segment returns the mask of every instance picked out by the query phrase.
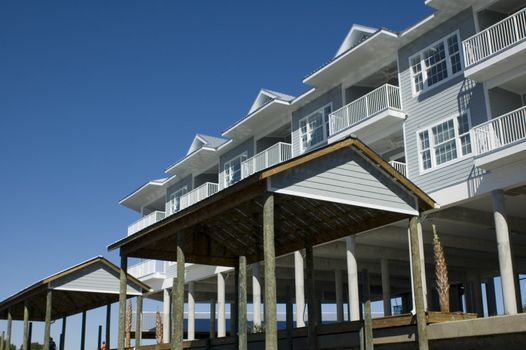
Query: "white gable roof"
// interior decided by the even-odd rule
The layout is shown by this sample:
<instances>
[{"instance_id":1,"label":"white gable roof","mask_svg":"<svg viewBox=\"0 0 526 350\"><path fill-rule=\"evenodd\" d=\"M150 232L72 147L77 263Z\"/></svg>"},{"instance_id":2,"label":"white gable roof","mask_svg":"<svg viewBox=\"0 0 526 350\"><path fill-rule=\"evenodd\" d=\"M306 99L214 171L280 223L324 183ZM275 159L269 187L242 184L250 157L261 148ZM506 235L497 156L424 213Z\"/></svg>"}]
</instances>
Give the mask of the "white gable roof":
<instances>
[{"instance_id":1,"label":"white gable roof","mask_svg":"<svg viewBox=\"0 0 526 350\"><path fill-rule=\"evenodd\" d=\"M354 24L351 28L344 40L340 46L335 56L336 57L340 55L361 42L366 39L373 34L379 29L370 27Z\"/></svg>"},{"instance_id":2,"label":"white gable roof","mask_svg":"<svg viewBox=\"0 0 526 350\"><path fill-rule=\"evenodd\" d=\"M249 114L255 111L270 102L276 99L286 101L293 101L294 97L286 94L266 89L261 89L253 103L250 108L248 114Z\"/></svg>"}]
</instances>

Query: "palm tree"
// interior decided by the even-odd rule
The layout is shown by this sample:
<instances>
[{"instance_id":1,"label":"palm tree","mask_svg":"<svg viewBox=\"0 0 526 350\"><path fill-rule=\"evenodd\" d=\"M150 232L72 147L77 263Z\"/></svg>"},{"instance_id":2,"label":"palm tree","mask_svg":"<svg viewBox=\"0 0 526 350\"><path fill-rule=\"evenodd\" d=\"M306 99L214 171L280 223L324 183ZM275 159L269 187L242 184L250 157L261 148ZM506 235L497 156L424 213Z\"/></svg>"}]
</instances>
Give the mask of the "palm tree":
<instances>
[{"instance_id":1,"label":"palm tree","mask_svg":"<svg viewBox=\"0 0 526 350\"><path fill-rule=\"evenodd\" d=\"M432 225L433 233L433 248L435 264L435 271L436 283L437 291L439 296L440 310L442 312L450 312L449 295L449 284L447 266L444 253L436 228L435 224Z\"/></svg>"}]
</instances>

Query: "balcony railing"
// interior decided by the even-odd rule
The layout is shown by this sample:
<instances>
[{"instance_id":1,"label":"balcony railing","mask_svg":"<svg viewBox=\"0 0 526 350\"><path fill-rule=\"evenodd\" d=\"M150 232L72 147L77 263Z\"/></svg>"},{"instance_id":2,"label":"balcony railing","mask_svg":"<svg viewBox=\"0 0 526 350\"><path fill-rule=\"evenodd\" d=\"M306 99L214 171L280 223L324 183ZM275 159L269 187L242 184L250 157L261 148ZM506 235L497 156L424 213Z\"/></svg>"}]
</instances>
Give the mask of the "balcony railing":
<instances>
[{"instance_id":1,"label":"balcony railing","mask_svg":"<svg viewBox=\"0 0 526 350\"><path fill-rule=\"evenodd\" d=\"M330 114L329 119L329 130L331 136L341 131L357 124L384 110L391 109L401 110L400 88L389 84L386 84L352 102Z\"/></svg>"},{"instance_id":2,"label":"balcony railing","mask_svg":"<svg viewBox=\"0 0 526 350\"><path fill-rule=\"evenodd\" d=\"M245 161L241 164L241 178L243 179L252 175L253 174L270 167L288 160L292 158L292 149L291 144L279 142L250 158Z\"/></svg>"},{"instance_id":3,"label":"balcony railing","mask_svg":"<svg viewBox=\"0 0 526 350\"><path fill-rule=\"evenodd\" d=\"M128 273L137 278L140 278L157 273L164 274L166 270L166 261L150 260L144 260L128 268Z\"/></svg>"},{"instance_id":4,"label":"balcony railing","mask_svg":"<svg viewBox=\"0 0 526 350\"><path fill-rule=\"evenodd\" d=\"M396 170L401 174L404 176L407 176L407 168L406 164L401 162L395 161L390 161L389 164Z\"/></svg>"},{"instance_id":5,"label":"balcony railing","mask_svg":"<svg viewBox=\"0 0 526 350\"><path fill-rule=\"evenodd\" d=\"M526 106L509 113L498 117L477 126L472 129L472 137L474 145L474 149L475 155L480 155L510 145L523 141L526 141Z\"/></svg>"},{"instance_id":6,"label":"balcony railing","mask_svg":"<svg viewBox=\"0 0 526 350\"><path fill-rule=\"evenodd\" d=\"M145 228L165 218L165 212L159 211L155 211L141 218L128 226L128 236Z\"/></svg>"},{"instance_id":7,"label":"balcony railing","mask_svg":"<svg viewBox=\"0 0 526 350\"><path fill-rule=\"evenodd\" d=\"M219 188L217 183L206 182L202 185L187 193L180 198L180 210L184 209L188 207L209 197L218 192Z\"/></svg>"},{"instance_id":8,"label":"balcony railing","mask_svg":"<svg viewBox=\"0 0 526 350\"><path fill-rule=\"evenodd\" d=\"M525 39L526 37L526 9L523 9L473 36L463 41L465 65L467 67L471 66Z\"/></svg>"}]
</instances>

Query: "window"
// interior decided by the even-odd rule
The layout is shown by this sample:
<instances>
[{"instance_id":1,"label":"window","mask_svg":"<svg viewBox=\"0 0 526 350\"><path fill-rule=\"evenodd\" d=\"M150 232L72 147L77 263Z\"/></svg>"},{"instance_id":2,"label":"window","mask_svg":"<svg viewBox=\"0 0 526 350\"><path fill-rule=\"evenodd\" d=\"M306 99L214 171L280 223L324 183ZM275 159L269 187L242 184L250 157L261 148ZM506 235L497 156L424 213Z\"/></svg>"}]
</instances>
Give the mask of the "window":
<instances>
[{"instance_id":1,"label":"window","mask_svg":"<svg viewBox=\"0 0 526 350\"><path fill-rule=\"evenodd\" d=\"M443 39L418 53L410 58L410 69L414 94L417 94L430 88L448 79L459 74L462 70L461 56L458 32Z\"/></svg>"},{"instance_id":2,"label":"window","mask_svg":"<svg viewBox=\"0 0 526 350\"><path fill-rule=\"evenodd\" d=\"M332 110L332 104L328 104L303 118L299 121L299 126L300 142L301 152L304 152L315 147L325 141L328 136L328 117Z\"/></svg>"},{"instance_id":3,"label":"window","mask_svg":"<svg viewBox=\"0 0 526 350\"><path fill-rule=\"evenodd\" d=\"M471 153L470 124L469 115L466 111L458 116L451 118L422 131L418 132L418 141L420 164L423 171L427 170L463 157Z\"/></svg>"},{"instance_id":4,"label":"window","mask_svg":"<svg viewBox=\"0 0 526 350\"><path fill-rule=\"evenodd\" d=\"M170 194L169 199L169 205L168 209L169 215L170 215L177 212L181 210L181 197L187 193L187 187L185 186L180 189Z\"/></svg>"},{"instance_id":5,"label":"window","mask_svg":"<svg viewBox=\"0 0 526 350\"><path fill-rule=\"evenodd\" d=\"M247 155L246 152L232 159L224 164L224 180L225 188L241 180L241 163L247 159Z\"/></svg>"}]
</instances>

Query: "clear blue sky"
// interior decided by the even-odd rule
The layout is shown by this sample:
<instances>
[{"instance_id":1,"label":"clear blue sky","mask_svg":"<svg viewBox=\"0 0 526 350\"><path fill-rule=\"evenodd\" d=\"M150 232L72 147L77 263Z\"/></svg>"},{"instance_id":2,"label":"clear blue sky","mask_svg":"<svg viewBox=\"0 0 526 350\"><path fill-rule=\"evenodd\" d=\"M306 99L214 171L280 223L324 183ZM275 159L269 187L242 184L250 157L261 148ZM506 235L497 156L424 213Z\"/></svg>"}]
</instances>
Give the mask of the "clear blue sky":
<instances>
[{"instance_id":1,"label":"clear blue sky","mask_svg":"<svg viewBox=\"0 0 526 350\"><path fill-rule=\"evenodd\" d=\"M105 255L117 262L116 255L106 253L106 246L125 235L127 225L136 219L136 214L118 205L117 201L149 179L162 177L165 168L183 155L196 132L216 135L245 114L260 88L264 87L296 95L306 89L300 82L304 76L331 58L353 23L401 30L432 11L420 0L402 1L382 0L360 1L339 0L309 1L131 1L38 1L2 0L0 4L0 214L0 253L0 300L46 276L96 255ZM94 348L97 319L100 313L89 313L88 348ZM69 323L68 344L77 347L77 319ZM19 345L21 324L16 323L13 341ZM41 341L41 330L37 326L33 338ZM58 339L59 325L53 325L53 336Z\"/></svg>"}]
</instances>

